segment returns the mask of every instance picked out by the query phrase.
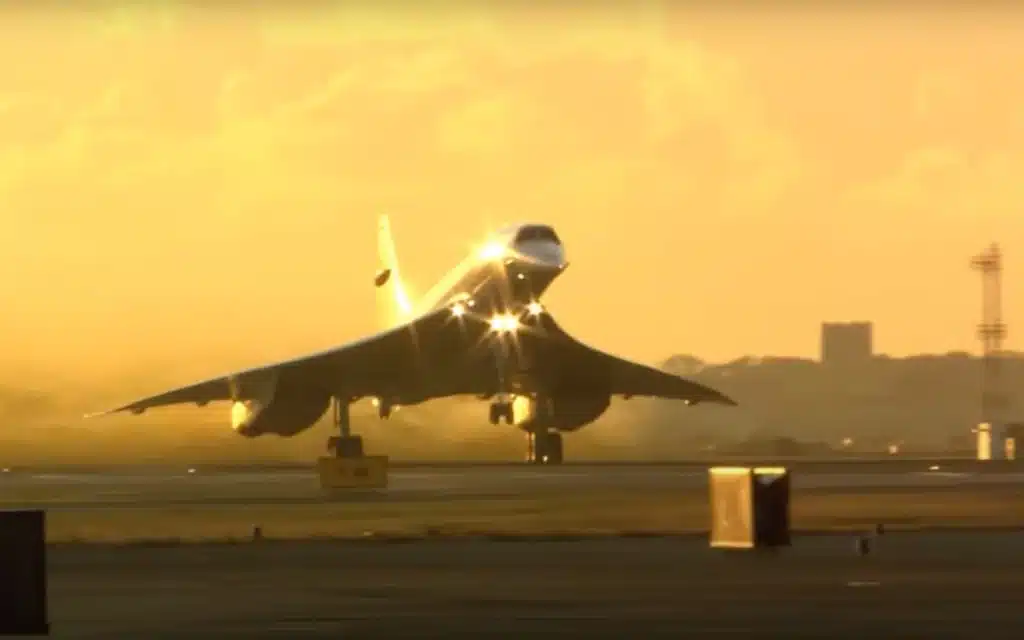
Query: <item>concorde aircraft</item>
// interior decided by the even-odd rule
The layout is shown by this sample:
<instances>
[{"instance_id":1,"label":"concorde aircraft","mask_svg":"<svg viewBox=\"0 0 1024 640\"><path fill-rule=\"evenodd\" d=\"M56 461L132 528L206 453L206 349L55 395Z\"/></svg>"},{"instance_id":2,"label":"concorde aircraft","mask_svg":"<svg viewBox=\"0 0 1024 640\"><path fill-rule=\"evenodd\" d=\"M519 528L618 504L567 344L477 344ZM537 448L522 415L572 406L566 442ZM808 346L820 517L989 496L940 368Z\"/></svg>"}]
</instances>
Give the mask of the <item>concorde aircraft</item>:
<instances>
[{"instance_id":1,"label":"concorde aircraft","mask_svg":"<svg viewBox=\"0 0 1024 640\"><path fill-rule=\"evenodd\" d=\"M384 331L320 353L232 373L148 397L94 416L126 411L139 414L151 408L188 403L231 402L231 424L239 435L249 438L269 434L291 437L309 428L331 408L336 432L328 441L328 449L341 458L363 456L363 439L351 431L349 405L362 398L370 398L383 420L396 408L443 397L471 395L490 402L489 423L514 425L527 434L527 461L537 464L557 464L563 461L562 433L575 431L599 418L608 408L612 397L648 396L681 400L691 405L701 403L736 404L723 394L692 381L593 349L567 334L539 302L542 295L567 266L563 243L549 224L519 224L498 231L444 277L415 305L406 294L400 275L388 217L379 218L378 241L381 266L375 277L375 287L390 290L400 317Z\"/></svg>"}]
</instances>

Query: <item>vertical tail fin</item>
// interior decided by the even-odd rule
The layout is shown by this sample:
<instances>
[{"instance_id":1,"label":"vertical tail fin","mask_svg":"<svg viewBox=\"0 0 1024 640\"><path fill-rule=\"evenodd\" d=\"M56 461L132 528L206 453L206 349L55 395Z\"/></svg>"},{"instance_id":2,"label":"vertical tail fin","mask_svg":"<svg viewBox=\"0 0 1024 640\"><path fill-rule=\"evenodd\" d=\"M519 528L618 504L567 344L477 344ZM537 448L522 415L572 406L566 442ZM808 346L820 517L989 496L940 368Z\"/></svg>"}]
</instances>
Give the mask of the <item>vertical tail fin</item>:
<instances>
[{"instance_id":1,"label":"vertical tail fin","mask_svg":"<svg viewBox=\"0 0 1024 640\"><path fill-rule=\"evenodd\" d=\"M399 270L397 255L388 215L382 215L379 220L378 229L378 250L380 266L375 278L375 285L378 290L378 306L380 310L380 320L385 326L390 327L411 319L414 309Z\"/></svg>"}]
</instances>

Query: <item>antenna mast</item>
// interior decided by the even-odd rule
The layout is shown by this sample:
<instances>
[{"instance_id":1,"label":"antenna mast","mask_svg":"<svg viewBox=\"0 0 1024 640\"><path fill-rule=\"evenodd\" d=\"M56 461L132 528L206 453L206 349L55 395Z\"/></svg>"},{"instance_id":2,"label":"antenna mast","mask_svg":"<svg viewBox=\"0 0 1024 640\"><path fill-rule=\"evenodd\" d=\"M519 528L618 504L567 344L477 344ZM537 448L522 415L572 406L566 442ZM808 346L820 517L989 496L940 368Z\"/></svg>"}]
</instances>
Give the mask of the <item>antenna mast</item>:
<instances>
[{"instance_id":1,"label":"antenna mast","mask_svg":"<svg viewBox=\"0 0 1024 640\"><path fill-rule=\"evenodd\" d=\"M973 258L971 266L982 273L982 317L977 333L982 346L981 422L990 424L994 428L1001 423L1007 403L1003 390L1001 376L1001 363L1004 341L1007 334L1007 329L1002 317L1002 255L998 244L992 244L986 251Z\"/></svg>"}]
</instances>

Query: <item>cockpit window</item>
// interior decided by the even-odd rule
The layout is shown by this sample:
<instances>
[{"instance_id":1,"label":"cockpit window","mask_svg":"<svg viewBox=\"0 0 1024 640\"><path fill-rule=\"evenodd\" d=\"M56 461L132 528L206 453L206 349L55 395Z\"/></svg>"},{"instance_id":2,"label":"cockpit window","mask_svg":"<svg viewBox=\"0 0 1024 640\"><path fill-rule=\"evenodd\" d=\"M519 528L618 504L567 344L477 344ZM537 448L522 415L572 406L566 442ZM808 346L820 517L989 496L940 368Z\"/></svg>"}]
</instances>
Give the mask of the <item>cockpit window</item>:
<instances>
[{"instance_id":1,"label":"cockpit window","mask_svg":"<svg viewBox=\"0 0 1024 640\"><path fill-rule=\"evenodd\" d=\"M560 245L560 240L554 230L549 226L534 225L532 226L526 226L520 229L516 235L515 242L544 241Z\"/></svg>"}]
</instances>

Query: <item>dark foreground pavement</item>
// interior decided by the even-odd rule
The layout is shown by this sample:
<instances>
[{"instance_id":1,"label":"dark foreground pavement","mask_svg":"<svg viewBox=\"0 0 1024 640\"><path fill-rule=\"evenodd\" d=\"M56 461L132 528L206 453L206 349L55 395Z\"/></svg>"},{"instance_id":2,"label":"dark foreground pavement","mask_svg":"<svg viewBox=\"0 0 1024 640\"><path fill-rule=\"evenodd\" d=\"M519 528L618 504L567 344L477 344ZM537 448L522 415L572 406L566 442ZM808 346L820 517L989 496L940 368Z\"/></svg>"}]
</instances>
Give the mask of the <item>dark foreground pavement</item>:
<instances>
[{"instance_id":1,"label":"dark foreground pavement","mask_svg":"<svg viewBox=\"0 0 1024 640\"><path fill-rule=\"evenodd\" d=\"M132 638L219 638L570 637L650 638L709 637L840 638L1024 638L1024 533L902 533L883 535L874 554L858 558L850 535L797 538L794 547L776 555L712 551L701 538L523 542L433 540L405 543L264 542L233 545L192 545L162 548L56 547L49 550L53 637Z\"/></svg>"}]
</instances>

